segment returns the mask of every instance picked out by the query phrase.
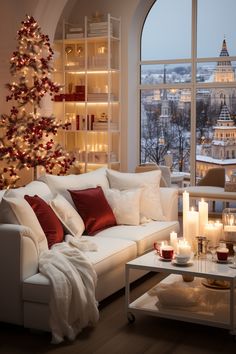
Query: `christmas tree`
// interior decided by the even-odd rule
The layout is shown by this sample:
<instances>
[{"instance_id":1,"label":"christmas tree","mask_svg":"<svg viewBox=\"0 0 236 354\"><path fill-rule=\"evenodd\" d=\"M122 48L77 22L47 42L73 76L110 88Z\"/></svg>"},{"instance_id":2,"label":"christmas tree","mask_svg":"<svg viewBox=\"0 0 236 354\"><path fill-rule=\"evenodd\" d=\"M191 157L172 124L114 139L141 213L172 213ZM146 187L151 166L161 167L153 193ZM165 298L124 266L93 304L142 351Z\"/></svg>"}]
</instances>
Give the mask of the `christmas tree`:
<instances>
[{"instance_id":1,"label":"christmas tree","mask_svg":"<svg viewBox=\"0 0 236 354\"><path fill-rule=\"evenodd\" d=\"M47 35L42 34L41 29L33 17L26 16L26 20L22 22L22 26L17 33L18 46L16 51L14 51L10 61L10 72L14 78L13 82L6 85L9 93L6 98L7 101L16 101L12 107L9 115L5 114L1 115L0 122L0 127L2 131L0 139L0 159L4 167L0 170L0 188L14 187L19 178L18 174L19 170L33 168L35 179L37 166L44 166L46 173L65 174L74 162L74 158L65 153L60 145L55 143L53 138L57 133L59 128L67 129L69 124L61 124L57 122L54 116L46 117L40 115L41 100L47 94L51 95L52 100L55 93L59 92L61 86L52 81L50 77L54 70L51 63L53 58L53 52Z\"/></svg>"}]
</instances>

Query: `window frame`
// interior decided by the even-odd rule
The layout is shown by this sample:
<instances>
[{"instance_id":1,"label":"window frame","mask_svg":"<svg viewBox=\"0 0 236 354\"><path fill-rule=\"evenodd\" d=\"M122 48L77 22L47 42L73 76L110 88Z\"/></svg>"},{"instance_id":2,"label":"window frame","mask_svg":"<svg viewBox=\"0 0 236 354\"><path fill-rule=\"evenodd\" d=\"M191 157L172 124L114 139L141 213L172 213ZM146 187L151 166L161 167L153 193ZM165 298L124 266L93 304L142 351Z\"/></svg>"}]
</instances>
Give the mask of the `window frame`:
<instances>
[{"instance_id":1,"label":"window frame","mask_svg":"<svg viewBox=\"0 0 236 354\"><path fill-rule=\"evenodd\" d=\"M191 102L190 131L192 138L190 144L190 162L191 170L190 181L191 185L195 185L196 177L196 97L198 89L215 89L236 88L236 82L215 82L207 83L197 82L197 66L199 63L216 62L225 61L225 57L197 57L197 16L198 0L192 0L191 27L191 57L187 59L148 60L141 60L141 47L143 29L149 12L157 0L152 5L147 14L144 20L141 32L140 33L140 43L139 66L139 82L138 86L139 108L139 161L141 161L141 91L147 90L164 89L190 89L191 93ZM191 65L191 83L174 83L170 84L166 83L154 84L141 84L141 74L142 66L147 65L166 64L184 64L186 63ZM228 56L226 61L236 61L236 56Z\"/></svg>"}]
</instances>

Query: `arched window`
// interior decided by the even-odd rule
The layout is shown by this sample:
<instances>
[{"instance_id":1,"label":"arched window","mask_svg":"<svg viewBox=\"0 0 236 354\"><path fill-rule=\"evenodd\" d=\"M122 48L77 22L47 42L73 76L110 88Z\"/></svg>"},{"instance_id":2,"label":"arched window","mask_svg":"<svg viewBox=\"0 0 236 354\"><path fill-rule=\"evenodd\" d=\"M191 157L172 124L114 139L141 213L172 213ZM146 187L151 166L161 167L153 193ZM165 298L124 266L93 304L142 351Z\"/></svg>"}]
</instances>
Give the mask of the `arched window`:
<instances>
[{"instance_id":1,"label":"arched window","mask_svg":"<svg viewBox=\"0 0 236 354\"><path fill-rule=\"evenodd\" d=\"M159 164L165 164L165 155L172 155L172 169L190 174L193 185L197 178L201 176L202 171L219 164L217 148L213 146L218 144L216 130L221 126L224 131L227 125L235 129L231 124L233 117L236 117L236 77L235 73L236 63L236 23L234 17L236 10L236 0L157 0L148 13L144 23L141 37L140 70L140 162L155 162ZM236 168L236 158L234 167L224 164L225 169ZM228 140L224 142L230 148Z\"/></svg>"}]
</instances>

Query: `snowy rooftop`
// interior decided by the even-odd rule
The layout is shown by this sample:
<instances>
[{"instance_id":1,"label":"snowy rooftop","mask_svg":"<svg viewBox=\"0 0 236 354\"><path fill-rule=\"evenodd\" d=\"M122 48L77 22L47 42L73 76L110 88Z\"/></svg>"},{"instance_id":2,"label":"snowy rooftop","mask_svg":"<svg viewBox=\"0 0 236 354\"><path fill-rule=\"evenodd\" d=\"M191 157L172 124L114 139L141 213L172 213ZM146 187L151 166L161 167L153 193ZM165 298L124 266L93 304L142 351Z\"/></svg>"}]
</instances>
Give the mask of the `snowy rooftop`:
<instances>
[{"instance_id":1,"label":"snowy rooftop","mask_svg":"<svg viewBox=\"0 0 236 354\"><path fill-rule=\"evenodd\" d=\"M220 159L215 159L211 157L207 156L200 155L196 155L196 161L199 161L209 163L220 165L236 165L236 158L234 159L228 159L224 160Z\"/></svg>"}]
</instances>

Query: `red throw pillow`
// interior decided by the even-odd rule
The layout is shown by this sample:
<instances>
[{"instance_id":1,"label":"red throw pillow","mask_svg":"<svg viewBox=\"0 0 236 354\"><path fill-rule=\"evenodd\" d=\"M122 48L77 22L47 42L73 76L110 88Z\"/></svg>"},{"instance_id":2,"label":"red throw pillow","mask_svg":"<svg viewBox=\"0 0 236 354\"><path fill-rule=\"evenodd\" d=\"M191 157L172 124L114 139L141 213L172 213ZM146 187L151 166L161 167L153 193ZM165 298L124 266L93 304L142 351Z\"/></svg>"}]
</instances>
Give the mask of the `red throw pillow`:
<instances>
[{"instance_id":1,"label":"red throw pillow","mask_svg":"<svg viewBox=\"0 0 236 354\"><path fill-rule=\"evenodd\" d=\"M64 234L63 227L61 222L50 206L42 199L38 196L37 195L33 196L25 195L24 197L26 200L30 205L34 211L45 234L47 239L49 249L50 248L51 248L53 244L62 242L64 238Z\"/></svg>"},{"instance_id":2,"label":"red throw pillow","mask_svg":"<svg viewBox=\"0 0 236 354\"><path fill-rule=\"evenodd\" d=\"M115 217L112 210L107 201L103 192L102 188L99 186L95 188L90 188L83 190L68 190L70 193L78 212L83 220L85 225L85 229L88 235L93 235L98 232L109 227L117 225Z\"/></svg>"}]
</instances>

